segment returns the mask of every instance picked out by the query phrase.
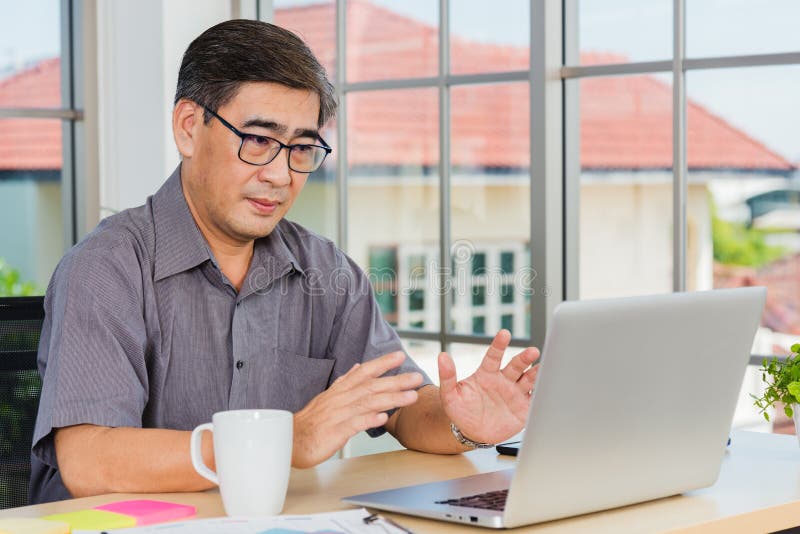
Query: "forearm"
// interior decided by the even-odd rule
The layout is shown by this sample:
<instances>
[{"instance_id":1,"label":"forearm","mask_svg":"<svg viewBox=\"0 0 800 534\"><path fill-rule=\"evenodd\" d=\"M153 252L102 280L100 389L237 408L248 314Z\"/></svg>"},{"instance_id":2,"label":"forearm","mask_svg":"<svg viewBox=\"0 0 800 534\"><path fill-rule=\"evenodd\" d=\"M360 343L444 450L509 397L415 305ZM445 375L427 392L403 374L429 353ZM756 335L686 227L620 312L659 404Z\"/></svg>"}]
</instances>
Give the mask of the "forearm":
<instances>
[{"instance_id":1,"label":"forearm","mask_svg":"<svg viewBox=\"0 0 800 534\"><path fill-rule=\"evenodd\" d=\"M385 425L388 431L406 448L424 452L444 454L457 454L472 449L459 443L452 434L450 427L450 421L442 408L438 386L428 385L418 390L419 399L414 404L398 409Z\"/></svg>"},{"instance_id":2,"label":"forearm","mask_svg":"<svg viewBox=\"0 0 800 534\"><path fill-rule=\"evenodd\" d=\"M55 446L58 463L63 482L73 496L77 497L116 492L168 492L199 491L213 487L211 483L197 474L192 465L190 457L190 442L191 432L164 429L112 428L89 425L79 425L56 430ZM202 444L203 458L208 466L214 470L212 439L210 433L204 433Z\"/></svg>"}]
</instances>

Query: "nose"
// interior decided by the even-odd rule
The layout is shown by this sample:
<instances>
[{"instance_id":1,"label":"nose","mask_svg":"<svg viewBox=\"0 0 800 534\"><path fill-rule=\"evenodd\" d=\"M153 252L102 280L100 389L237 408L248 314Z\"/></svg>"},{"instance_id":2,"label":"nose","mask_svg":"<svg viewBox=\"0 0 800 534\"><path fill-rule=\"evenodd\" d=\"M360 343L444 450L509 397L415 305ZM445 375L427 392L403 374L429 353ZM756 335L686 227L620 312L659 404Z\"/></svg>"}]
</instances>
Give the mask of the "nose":
<instances>
[{"instance_id":1,"label":"nose","mask_svg":"<svg viewBox=\"0 0 800 534\"><path fill-rule=\"evenodd\" d=\"M275 187L284 187L290 185L292 181L291 171L288 166L288 161L287 148L284 147L270 163L261 167L258 174L259 180L269 182Z\"/></svg>"}]
</instances>

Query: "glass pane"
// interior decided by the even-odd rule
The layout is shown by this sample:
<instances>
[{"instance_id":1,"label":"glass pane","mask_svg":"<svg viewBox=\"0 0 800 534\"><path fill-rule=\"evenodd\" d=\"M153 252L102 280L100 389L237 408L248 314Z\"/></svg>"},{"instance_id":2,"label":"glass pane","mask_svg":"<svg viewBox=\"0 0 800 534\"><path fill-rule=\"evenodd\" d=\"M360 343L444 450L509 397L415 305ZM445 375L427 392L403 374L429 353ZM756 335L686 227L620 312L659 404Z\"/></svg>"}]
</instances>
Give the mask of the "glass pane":
<instances>
[{"instance_id":1,"label":"glass pane","mask_svg":"<svg viewBox=\"0 0 800 534\"><path fill-rule=\"evenodd\" d=\"M61 195L61 122L57 120L13 119L0 119L0 296L43 294L53 270L65 251Z\"/></svg>"},{"instance_id":2,"label":"glass pane","mask_svg":"<svg viewBox=\"0 0 800 534\"><path fill-rule=\"evenodd\" d=\"M478 335L486 335L486 320L484 316L472 316L472 333Z\"/></svg>"},{"instance_id":3,"label":"glass pane","mask_svg":"<svg viewBox=\"0 0 800 534\"><path fill-rule=\"evenodd\" d=\"M332 82L336 80L336 23L335 4L334 0L315 0L312 4L305 0L274 0L274 23L299 35L308 45L325 68Z\"/></svg>"},{"instance_id":4,"label":"glass pane","mask_svg":"<svg viewBox=\"0 0 800 534\"><path fill-rule=\"evenodd\" d=\"M438 75L438 2L398 2L394 0L347 1L347 77L349 82L434 76Z\"/></svg>"},{"instance_id":5,"label":"glass pane","mask_svg":"<svg viewBox=\"0 0 800 534\"><path fill-rule=\"evenodd\" d=\"M501 272L504 274L513 274L514 270L514 254L510 252L501 252L500 257Z\"/></svg>"},{"instance_id":6,"label":"glass pane","mask_svg":"<svg viewBox=\"0 0 800 534\"><path fill-rule=\"evenodd\" d=\"M348 97L348 254L366 270L376 291L381 290L380 300L385 319L399 328L439 331L440 293L438 289L439 228L438 163L438 112L437 89L423 89L350 93Z\"/></svg>"},{"instance_id":7,"label":"glass pane","mask_svg":"<svg viewBox=\"0 0 800 534\"><path fill-rule=\"evenodd\" d=\"M579 2L578 16L580 63L584 65L634 62L671 59L673 43L672 37L673 25L672 0L649 0L645 2L637 0L585 0Z\"/></svg>"},{"instance_id":8,"label":"glass pane","mask_svg":"<svg viewBox=\"0 0 800 534\"><path fill-rule=\"evenodd\" d=\"M580 299L670 292L672 288L672 180L672 89L669 81L651 76L593 77L568 83L580 83L580 197L579 220L580 244L579 277Z\"/></svg>"},{"instance_id":9,"label":"glass pane","mask_svg":"<svg viewBox=\"0 0 800 534\"><path fill-rule=\"evenodd\" d=\"M693 102L688 117L689 136L687 147L690 169L690 187L699 190L696 198L689 205L689 255L699 257L698 273L692 277L696 289L764 284L768 288L769 297L754 351L758 354L786 354L793 343L800 342L800 314L797 304L800 299L800 178L797 167L800 160L797 126L800 121L800 109L796 104L796 88L800 86L800 66L693 71L687 73L687 96Z\"/></svg>"},{"instance_id":10,"label":"glass pane","mask_svg":"<svg viewBox=\"0 0 800 534\"><path fill-rule=\"evenodd\" d=\"M503 284L501 287L501 291L500 295L501 299L501 303L513 303L515 298L514 284Z\"/></svg>"},{"instance_id":11,"label":"glass pane","mask_svg":"<svg viewBox=\"0 0 800 534\"><path fill-rule=\"evenodd\" d=\"M480 0L457 0L450 2L450 70L455 74L484 73L517 70L528 70L530 51L530 4L528 0L504 0L501 10L498 5Z\"/></svg>"},{"instance_id":12,"label":"glass pane","mask_svg":"<svg viewBox=\"0 0 800 534\"><path fill-rule=\"evenodd\" d=\"M414 289L409 292L408 301L409 299L408 307L409 311L425 311L425 293L424 289ZM419 329L423 327L424 323L420 323Z\"/></svg>"},{"instance_id":13,"label":"glass pane","mask_svg":"<svg viewBox=\"0 0 800 534\"><path fill-rule=\"evenodd\" d=\"M472 289L472 304L474 307L479 306L484 306L486 303L486 286L474 286Z\"/></svg>"},{"instance_id":14,"label":"glass pane","mask_svg":"<svg viewBox=\"0 0 800 534\"><path fill-rule=\"evenodd\" d=\"M503 315L512 315L514 327L511 331L515 337L525 336L529 317L530 276L528 247L530 227L530 176L529 91L526 83L452 87L451 92L451 136L452 188L451 197L453 277L453 299L451 331L461 334L480 334L493 335L503 326ZM510 290L511 296L503 297L503 286Z\"/></svg>"},{"instance_id":15,"label":"glass pane","mask_svg":"<svg viewBox=\"0 0 800 534\"><path fill-rule=\"evenodd\" d=\"M429 377L435 385L439 385L438 367L437 358L441 350L439 342L427 341L402 338L402 341L407 353L414 361Z\"/></svg>"},{"instance_id":16,"label":"glass pane","mask_svg":"<svg viewBox=\"0 0 800 534\"><path fill-rule=\"evenodd\" d=\"M336 125L334 120L333 123L326 126L321 130L321 135L334 150L327 158L320 169L308 176L306 183L295 201L288 214L288 218L334 241L337 241L337 224L338 194L336 176L338 153L336 142Z\"/></svg>"},{"instance_id":17,"label":"glass pane","mask_svg":"<svg viewBox=\"0 0 800 534\"><path fill-rule=\"evenodd\" d=\"M61 107L60 66L61 43L60 0L36 0L24 2L18 2L10 0L0 0L0 46L0 107Z\"/></svg>"},{"instance_id":18,"label":"glass pane","mask_svg":"<svg viewBox=\"0 0 800 534\"><path fill-rule=\"evenodd\" d=\"M752 0L693 0L687 3L686 12L687 38L686 36L687 56L692 57L791 52L800 51L800 32L798 32L798 20L800 20L800 3L796 0L771 0L767 2L756 2Z\"/></svg>"},{"instance_id":19,"label":"glass pane","mask_svg":"<svg viewBox=\"0 0 800 534\"><path fill-rule=\"evenodd\" d=\"M752 350L757 355L788 354L790 345L800 342L800 197L798 164L800 160L797 126L800 122L800 108L796 103L796 88L800 86L800 65L738 69L692 71L687 74L687 96L691 102L688 117L689 135L687 145L690 190L695 191L688 204L688 257L696 269L687 273L691 288L697 290L756 285L768 287L768 298ZM777 409L769 424L759 415L750 395L761 395L764 387L758 368L751 365L744 379L733 426L794 433L794 424ZM725 12L725 18L735 14Z\"/></svg>"}]
</instances>

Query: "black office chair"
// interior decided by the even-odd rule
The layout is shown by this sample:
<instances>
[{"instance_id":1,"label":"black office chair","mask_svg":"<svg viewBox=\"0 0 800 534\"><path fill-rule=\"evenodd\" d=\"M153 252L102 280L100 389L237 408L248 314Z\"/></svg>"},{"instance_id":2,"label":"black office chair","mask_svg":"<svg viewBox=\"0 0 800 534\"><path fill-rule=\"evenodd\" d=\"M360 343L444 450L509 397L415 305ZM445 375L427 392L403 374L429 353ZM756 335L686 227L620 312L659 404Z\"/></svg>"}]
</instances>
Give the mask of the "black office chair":
<instances>
[{"instance_id":1,"label":"black office chair","mask_svg":"<svg viewBox=\"0 0 800 534\"><path fill-rule=\"evenodd\" d=\"M6 297L0 299L0 509L27 505L30 473L30 458L33 433L41 388L41 381L37 368L37 350L44 316L43 297Z\"/></svg>"}]
</instances>

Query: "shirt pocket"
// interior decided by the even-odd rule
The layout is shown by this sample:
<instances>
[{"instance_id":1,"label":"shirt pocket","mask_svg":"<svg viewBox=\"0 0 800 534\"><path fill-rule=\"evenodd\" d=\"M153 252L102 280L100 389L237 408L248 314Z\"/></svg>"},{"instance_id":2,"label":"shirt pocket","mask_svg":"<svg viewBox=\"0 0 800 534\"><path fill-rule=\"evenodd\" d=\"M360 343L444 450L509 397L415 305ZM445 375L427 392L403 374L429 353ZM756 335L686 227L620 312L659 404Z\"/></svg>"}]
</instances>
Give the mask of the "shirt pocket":
<instances>
[{"instance_id":1,"label":"shirt pocket","mask_svg":"<svg viewBox=\"0 0 800 534\"><path fill-rule=\"evenodd\" d=\"M303 408L308 402L327 388L335 362L335 359L317 358L297 354L277 347L270 382L272 383L270 405L279 404L281 408L292 412L296 412Z\"/></svg>"}]
</instances>

